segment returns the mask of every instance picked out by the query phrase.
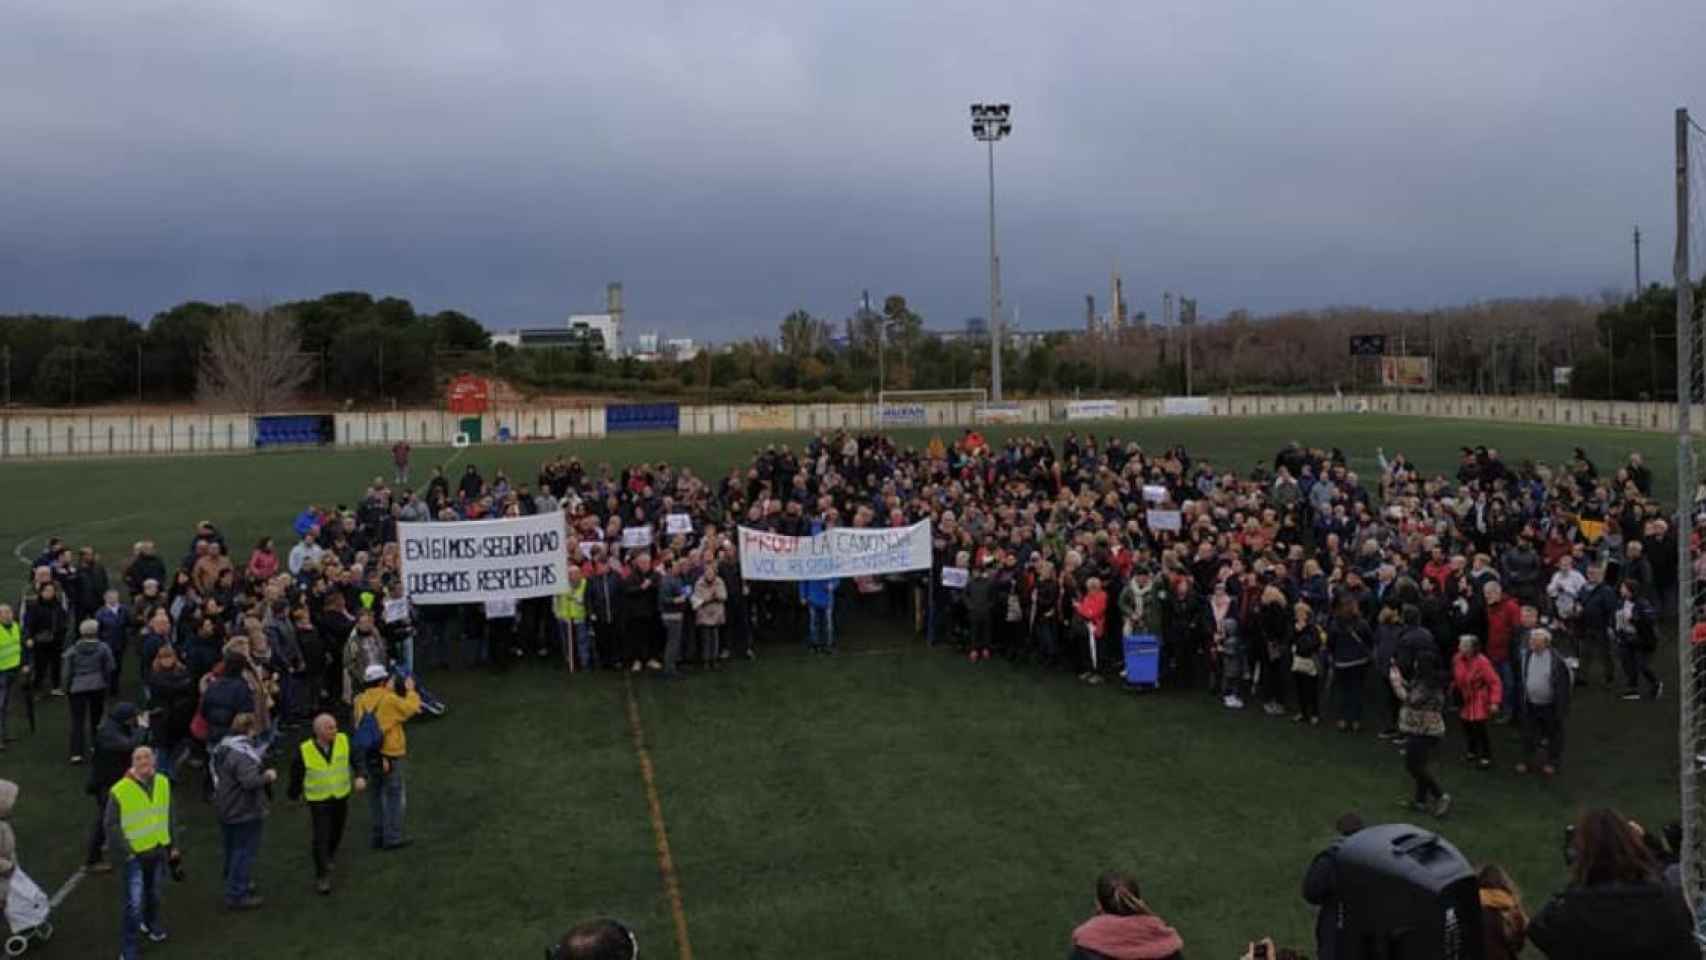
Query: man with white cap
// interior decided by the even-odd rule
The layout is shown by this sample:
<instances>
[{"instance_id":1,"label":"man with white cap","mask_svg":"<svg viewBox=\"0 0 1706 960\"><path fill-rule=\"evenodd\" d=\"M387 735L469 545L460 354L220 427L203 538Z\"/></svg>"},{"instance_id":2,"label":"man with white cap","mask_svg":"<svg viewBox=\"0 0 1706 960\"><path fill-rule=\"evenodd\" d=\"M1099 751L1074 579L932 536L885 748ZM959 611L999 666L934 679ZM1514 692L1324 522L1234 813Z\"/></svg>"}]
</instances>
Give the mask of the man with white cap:
<instances>
[{"instance_id":1,"label":"man with white cap","mask_svg":"<svg viewBox=\"0 0 1706 960\"><path fill-rule=\"evenodd\" d=\"M406 806L405 771L407 744L404 724L421 711L422 705L413 676L402 677L402 694L396 690L386 667L380 664L369 664L362 673L366 688L354 701L352 713L356 747L366 747L362 726L370 714L377 727L378 744L370 749L358 749L352 759L357 766L357 773L373 785L369 798L373 849L394 850L409 845L403 836L403 819Z\"/></svg>"}]
</instances>

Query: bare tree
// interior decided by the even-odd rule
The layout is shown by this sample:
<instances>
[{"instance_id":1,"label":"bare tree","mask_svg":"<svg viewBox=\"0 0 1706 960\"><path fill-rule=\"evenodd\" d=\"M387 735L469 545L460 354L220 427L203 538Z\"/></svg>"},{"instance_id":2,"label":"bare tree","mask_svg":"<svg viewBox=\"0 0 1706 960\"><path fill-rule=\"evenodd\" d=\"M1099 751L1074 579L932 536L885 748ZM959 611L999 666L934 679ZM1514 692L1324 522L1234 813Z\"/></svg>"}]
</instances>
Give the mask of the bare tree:
<instances>
[{"instance_id":1,"label":"bare tree","mask_svg":"<svg viewBox=\"0 0 1706 960\"><path fill-rule=\"evenodd\" d=\"M309 382L313 373L312 358L303 354L299 322L293 313L276 309L251 310L234 305L213 319L198 371L198 399L206 404L256 413L281 407L294 399L297 392Z\"/></svg>"}]
</instances>

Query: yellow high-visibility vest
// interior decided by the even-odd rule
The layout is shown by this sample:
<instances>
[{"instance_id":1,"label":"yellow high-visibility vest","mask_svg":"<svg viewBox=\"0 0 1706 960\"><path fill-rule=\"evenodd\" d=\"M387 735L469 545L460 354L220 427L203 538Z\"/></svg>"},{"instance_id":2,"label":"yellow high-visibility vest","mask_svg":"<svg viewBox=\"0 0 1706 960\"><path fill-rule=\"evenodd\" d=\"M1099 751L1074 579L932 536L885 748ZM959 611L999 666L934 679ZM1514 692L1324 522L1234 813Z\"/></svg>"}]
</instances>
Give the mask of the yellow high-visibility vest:
<instances>
[{"instance_id":1,"label":"yellow high-visibility vest","mask_svg":"<svg viewBox=\"0 0 1706 960\"><path fill-rule=\"evenodd\" d=\"M302 742L300 750L305 769L303 791L304 799L309 802L317 802L329 799L343 799L351 794L351 776L349 760L349 743L345 734L340 732L335 735L330 758L326 758L320 751L317 741L311 738Z\"/></svg>"},{"instance_id":2,"label":"yellow high-visibility vest","mask_svg":"<svg viewBox=\"0 0 1706 960\"><path fill-rule=\"evenodd\" d=\"M133 852L139 854L171 845L170 810L171 792L170 781L165 774L155 773L152 796L135 780L128 775L121 778L111 789L110 794L119 805L121 818L121 829Z\"/></svg>"},{"instance_id":3,"label":"yellow high-visibility vest","mask_svg":"<svg viewBox=\"0 0 1706 960\"><path fill-rule=\"evenodd\" d=\"M10 624L0 626L0 671L15 669L21 665L22 655L21 625L15 621Z\"/></svg>"},{"instance_id":4,"label":"yellow high-visibility vest","mask_svg":"<svg viewBox=\"0 0 1706 960\"><path fill-rule=\"evenodd\" d=\"M584 622L586 618L585 599L588 581L584 578L565 584L562 591L554 597L554 612L558 619L574 622Z\"/></svg>"}]
</instances>

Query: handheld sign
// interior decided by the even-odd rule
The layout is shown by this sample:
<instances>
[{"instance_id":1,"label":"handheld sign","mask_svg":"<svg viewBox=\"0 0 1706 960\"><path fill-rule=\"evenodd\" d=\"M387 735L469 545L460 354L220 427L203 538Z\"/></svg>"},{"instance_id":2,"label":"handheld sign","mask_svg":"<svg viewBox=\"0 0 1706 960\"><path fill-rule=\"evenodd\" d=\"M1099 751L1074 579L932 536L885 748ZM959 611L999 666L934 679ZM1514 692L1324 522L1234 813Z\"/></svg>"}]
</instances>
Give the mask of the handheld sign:
<instances>
[{"instance_id":1,"label":"handheld sign","mask_svg":"<svg viewBox=\"0 0 1706 960\"><path fill-rule=\"evenodd\" d=\"M1182 530L1182 515L1180 510L1156 510L1152 509L1147 512L1148 525L1152 531L1160 531L1164 530L1177 532Z\"/></svg>"}]
</instances>

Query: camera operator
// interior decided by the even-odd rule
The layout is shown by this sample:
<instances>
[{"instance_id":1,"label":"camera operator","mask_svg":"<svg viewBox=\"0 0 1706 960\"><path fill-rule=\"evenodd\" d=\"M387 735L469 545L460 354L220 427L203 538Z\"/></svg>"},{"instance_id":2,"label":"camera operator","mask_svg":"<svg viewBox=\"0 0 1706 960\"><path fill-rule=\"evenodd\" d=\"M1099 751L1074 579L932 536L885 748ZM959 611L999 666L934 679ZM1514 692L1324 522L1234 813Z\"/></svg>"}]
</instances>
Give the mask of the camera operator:
<instances>
[{"instance_id":1,"label":"camera operator","mask_svg":"<svg viewBox=\"0 0 1706 960\"><path fill-rule=\"evenodd\" d=\"M1565 855L1570 867L1570 884L1552 898L1529 925L1528 938L1551 960L1566 960L1613 957L1640 957L1655 960L1699 960L1700 950L1693 939L1691 912L1679 891L1663 883L1661 867L1649 849L1639 828L1614 810L1599 807L1583 813L1566 843Z\"/></svg>"},{"instance_id":2,"label":"camera operator","mask_svg":"<svg viewBox=\"0 0 1706 960\"><path fill-rule=\"evenodd\" d=\"M374 786L369 796L373 849L398 850L411 844L403 835L403 821L406 804L405 773L407 762L407 739L404 725L421 711L422 705L413 675L401 677L401 690L382 664L369 664L362 675L367 688L353 703L353 725L359 733L364 715L373 714L382 740L371 756L359 752L352 757L357 773Z\"/></svg>"},{"instance_id":3,"label":"camera operator","mask_svg":"<svg viewBox=\"0 0 1706 960\"><path fill-rule=\"evenodd\" d=\"M1334 825L1339 838L1315 857L1306 872L1302 886L1302 894L1306 902L1318 908L1315 927L1316 951L1320 960L1335 960L1345 954L1342 942L1344 936L1342 911L1337 881L1336 857L1344 839L1362 830L1365 825L1361 817L1352 811L1340 816Z\"/></svg>"},{"instance_id":4,"label":"camera operator","mask_svg":"<svg viewBox=\"0 0 1706 960\"><path fill-rule=\"evenodd\" d=\"M600 919L582 923L570 930L556 943L546 948L546 960L635 960L639 954L637 939L632 931L622 923L611 919Z\"/></svg>"}]
</instances>

